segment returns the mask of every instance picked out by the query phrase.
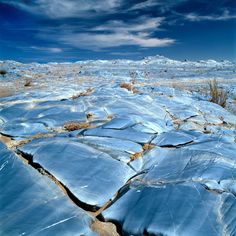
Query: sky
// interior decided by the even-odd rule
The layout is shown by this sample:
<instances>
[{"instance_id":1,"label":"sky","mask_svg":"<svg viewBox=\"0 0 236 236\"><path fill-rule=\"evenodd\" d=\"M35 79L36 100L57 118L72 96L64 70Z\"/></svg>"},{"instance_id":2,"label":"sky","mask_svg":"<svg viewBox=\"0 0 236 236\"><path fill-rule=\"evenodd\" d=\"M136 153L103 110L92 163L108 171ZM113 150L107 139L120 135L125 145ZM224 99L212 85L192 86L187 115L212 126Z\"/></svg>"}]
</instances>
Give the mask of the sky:
<instances>
[{"instance_id":1,"label":"sky","mask_svg":"<svg viewBox=\"0 0 236 236\"><path fill-rule=\"evenodd\" d=\"M147 56L162 55L169 58L180 60L194 60L207 59L236 61L236 0L230 0L105 0L0 0L0 60L14 60L22 62L76 61L81 60L108 59L131 59L138 60Z\"/></svg>"}]
</instances>

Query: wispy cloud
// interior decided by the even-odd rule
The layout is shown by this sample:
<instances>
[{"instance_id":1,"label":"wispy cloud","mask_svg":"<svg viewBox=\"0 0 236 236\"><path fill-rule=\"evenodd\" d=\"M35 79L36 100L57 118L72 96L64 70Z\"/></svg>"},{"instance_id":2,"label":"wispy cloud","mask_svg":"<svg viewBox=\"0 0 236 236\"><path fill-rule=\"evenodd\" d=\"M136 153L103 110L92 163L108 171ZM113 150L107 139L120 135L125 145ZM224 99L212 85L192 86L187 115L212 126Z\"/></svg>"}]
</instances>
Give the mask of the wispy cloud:
<instances>
[{"instance_id":1,"label":"wispy cloud","mask_svg":"<svg viewBox=\"0 0 236 236\"><path fill-rule=\"evenodd\" d=\"M231 13L226 9L226 11L225 9L221 15L199 15L194 13L190 13L186 15L185 16L186 19L190 21L220 21L224 21L234 19L236 19L236 15L229 14Z\"/></svg>"},{"instance_id":2,"label":"wispy cloud","mask_svg":"<svg viewBox=\"0 0 236 236\"><path fill-rule=\"evenodd\" d=\"M113 20L108 22L107 24L98 26L93 28L93 30L98 31L108 31L125 32L123 31L130 32L136 32L145 31L158 30L161 24L164 19L163 17L157 17L153 18L149 17L139 17L135 22L131 22L129 23L119 20Z\"/></svg>"},{"instance_id":3,"label":"wispy cloud","mask_svg":"<svg viewBox=\"0 0 236 236\"><path fill-rule=\"evenodd\" d=\"M167 46L174 43L176 41L175 40L167 38L161 39L152 37L148 37L148 35L144 33L134 34L129 33L125 32L118 32L120 33L101 34L83 33L62 35L58 37L60 41L66 44L70 44L70 45L78 48L87 49L97 50L102 49L113 47L123 46L127 45L131 45L143 47L156 47Z\"/></svg>"},{"instance_id":4,"label":"wispy cloud","mask_svg":"<svg viewBox=\"0 0 236 236\"><path fill-rule=\"evenodd\" d=\"M235 5L231 2L234 0L217 0L217 5L208 0L106 0L13 0L0 0L1 21L0 26L4 34L0 39L1 43L0 47L6 58L19 50L27 57L32 55L58 58L70 55L77 56L82 54L89 56L94 55L114 53L113 55L119 55L137 51L141 53L148 52L151 54L158 51L166 51L169 53L168 49L162 49L156 48L172 45L176 45L175 49L172 53L188 51L186 54L192 53L192 38L198 37L203 27L196 22L204 21L204 28L211 30L215 33L231 35L223 42L220 36L216 41L219 45L226 44L230 54L233 43L231 39L234 34L233 29L224 26L225 21L236 19L235 10ZM204 48L212 38L208 38L199 36L199 48ZM206 21L218 21L220 27L211 28L211 22ZM8 49L12 49L12 53L8 53ZM188 30L190 25L193 30ZM178 31L182 30L181 35Z\"/></svg>"},{"instance_id":5,"label":"wispy cloud","mask_svg":"<svg viewBox=\"0 0 236 236\"><path fill-rule=\"evenodd\" d=\"M55 38L61 43L73 46L74 47L93 50L99 50L107 48L123 46L130 45L149 48L150 47L160 47L167 46L173 44L176 40L169 38L159 38L153 35L154 32L158 31L163 19L159 17L155 18L145 17L141 17L132 22L116 21L110 21L105 24L97 26L92 28L87 32L74 32L67 29L53 36Z\"/></svg>"},{"instance_id":6,"label":"wispy cloud","mask_svg":"<svg viewBox=\"0 0 236 236\"><path fill-rule=\"evenodd\" d=\"M52 53L61 53L63 50L61 48L53 47L44 47L34 46L29 47L34 50L42 51Z\"/></svg>"},{"instance_id":7,"label":"wispy cloud","mask_svg":"<svg viewBox=\"0 0 236 236\"><path fill-rule=\"evenodd\" d=\"M129 10L140 10L148 8L152 8L158 6L158 8L162 11L164 11L168 9L172 8L172 7L187 1L188 0L146 0L133 5Z\"/></svg>"},{"instance_id":8,"label":"wispy cloud","mask_svg":"<svg viewBox=\"0 0 236 236\"><path fill-rule=\"evenodd\" d=\"M144 48L163 47L176 43L174 39L167 37L159 38L157 32L160 31L165 19L164 17L156 17L148 15L138 16L133 18L130 16L126 19L120 15L124 10L124 4L125 0L105 0L101 1L93 0L30 0L26 1L8 0L0 0L5 2L8 4L12 4L33 14L39 14L41 18L48 18L51 20L43 21L44 27L36 28L37 34L36 36L45 42L53 43L57 46L53 48L34 47L35 50L48 51L52 53L59 53L64 46L68 46L72 48L87 49L97 51L120 46L136 46ZM145 1L146 4L151 5L156 1L149 0L151 1ZM109 20L104 16L109 13ZM141 6L136 4L136 7L143 7ZM119 12L119 9L123 9L123 11ZM128 8L134 5L132 3ZM95 21L94 19L99 19Z\"/></svg>"},{"instance_id":9,"label":"wispy cloud","mask_svg":"<svg viewBox=\"0 0 236 236\"><path fill-rule=\"evenodd\" d=\"M55 19L62 18L79 17L83 17L88 18L86 17L96 16L101 13L103 14L107 12L110 14L113 10L120 6L122 0L105 0L101 1L93 0L31 0L27 1L11 0L0 0L6 3L11 4L24 10L34 14L43 15L49 18Z\"/></svg>"}]
</instances>

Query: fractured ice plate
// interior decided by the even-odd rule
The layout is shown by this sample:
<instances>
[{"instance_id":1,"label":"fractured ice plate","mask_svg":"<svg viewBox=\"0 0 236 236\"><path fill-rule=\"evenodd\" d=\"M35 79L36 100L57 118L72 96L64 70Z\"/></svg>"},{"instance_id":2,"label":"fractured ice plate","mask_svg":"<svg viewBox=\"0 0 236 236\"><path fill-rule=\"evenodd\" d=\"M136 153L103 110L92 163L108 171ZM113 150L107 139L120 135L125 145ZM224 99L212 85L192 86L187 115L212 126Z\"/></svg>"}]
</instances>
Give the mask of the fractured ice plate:
<instances>
[{"instance_id":1,"label":"fractured ice plate","mask_svg":"<svg viewBox=\"0 0 236 236\"><path fill-rule=\"evenodd\" d=\"M122 162L114 159L109 155L84 144L61 138L54 139L56 140L48 139L39 140L37 146L37 141L27 144L19 149L22 153L33 155L33 162L40 164L42 167L55 177L62 183L81 201L91 205L101 206L106 203L109 199L113 198L116 193L126 182L129 178L135 174L135 173L132 169Z\"/></svg>"},{"instance_id":2,"label":"fractured ice plate","mask_svg":"<svg viewBox=\"0 0 236 236\"><path fill-rule=\"evenodd\" d=\"M185 144L193 141L194 137L190 135L180 131L173 131L171 132L163 133L159 135L153 140L152 139L152 144L154 144L162 147L167 146L176 146Z\"/></svg>"},{"instance_id":3,"label":"fractured ice plate","mask_svg":"<svg viewBox=\"0 0 236 236\"><path fill-rule=\"evenodd\" d=\"M8 236L19 235L46 236L57 235L73 236L82 235L97 235L90 228L90 226L92 219L86 212L72 203L52 181L45 176L43 176L31 167L24 164L12 153L6 149L6 147L0 142L0 184L1 188L0 197L0 235L10 235Z\"/></svg>"},{"instance_id":4,"label":"fractured ice plate","mask_svg":"<svg viewBox=\"0 0 236 236\"><path fill-rule=\"evenodd\" d=\"M5 123L2 128L1 133L2 133L9 136L16 137L24 137L31 136L35 135L39 133L45 133L49 132L46 128L42 123L34 122L20 122L14 121L10 123Z\"/></svg>"},{"instance_id":5,"label":"fractured ice plate","mask_svg":"<svg viewBox=\"0 0 236 236\"><path fill-rule=\"evenodd\" d=\"M160 152L160 155L156 158L156 162L152 168L145 176L145 180L154 183L160 181L167 181L171 182L176 181L190 181L193 179L197 181L203 181L214 180L219 181L227 179L236 179L236 159L232 157L220 154L199 150L191 150L184 148L180 148L178 149L171 150L164 152ZM145 162L146 160L149 158L145 158Z\"/></svg>"},{"instance_id":6,"label":"fractured ice plate","mask_svg":"<svg viewBox=\"0 0 236 236\"><path fill-rule=\"evenodd\" d=\"M128 140L124 140L120 139L106 137L88 136L81 136L78 138L78 142L86 144L95 148L103 152L105 152L115 159L123 161L126 163L130 161L130 158L131 154L134 154L138 152L142 152L143 150L142 146L138 144Z\"/></svg>"},{"instance_id":7,"label":"fractured ice plate","mask_svg":"<svg viewBox=\"0 0 236 236\"><path fill-rule=\"evenodd\" d=\"M236 204L235 197L231 194L226 193L218 194L207 191L201 184L190 182L188 183L165 184L158 186L152 186L143 184L131 186L129 190L111 206L102 213L105 219L117 222L122 225L123 235L164 235L187 236L212 235L216 236L227 235L235 235L236 231L236 215L235 217Z\"/></svg>"},{"instance_id":8,"label":"fractured ice plate","mask_svg":"<svg viewBox=\"0 0 236 236\"><path fill-rule=\"evenodd\" d=\"M84 135L89 136L95 136L108 137L121 139L128 140L139 143L147 143L151 141L155 136L152 134L144 133L133 130L135 129L129 128L123 130L105 129L101 128L93 128L95 129L90 129L84 132Z\"/></svg>"}]
</instances>

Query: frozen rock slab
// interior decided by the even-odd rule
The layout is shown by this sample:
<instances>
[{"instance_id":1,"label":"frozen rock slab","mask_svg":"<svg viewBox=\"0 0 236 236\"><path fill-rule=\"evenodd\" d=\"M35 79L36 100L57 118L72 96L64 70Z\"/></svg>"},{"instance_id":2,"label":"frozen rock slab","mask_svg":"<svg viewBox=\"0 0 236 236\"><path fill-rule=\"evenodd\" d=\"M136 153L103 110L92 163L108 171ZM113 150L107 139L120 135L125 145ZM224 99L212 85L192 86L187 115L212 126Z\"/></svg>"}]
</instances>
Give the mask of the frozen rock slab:
<instances>
[{"instance_id":1,"label":"frozen rock slab","mask_svg":"<svg viewBox=\"0 0 236 236\"><path fill-rule=\"evenodd\" d=\"M10 105L12 104L7 104L9 105L3 107L3 108L0 112L0 116L3 120L7 122L17 120L25 120L42 117L43 116L64 113L70 113L72 108L74 104L72 102L68 103L69 102L66 103L62 101L38 102L33 102L27 101L27 98L22 99L22 101L18 101L16 97L14 102L17 104ZM41 99L40 95L39 93L37 99Z\"/></svg>"},{"instance_id":2,"label":"frozen rock slab","mask_svg":"<svg viewBox=\"0 0 236 236\"><path fill-rule=\"evenodd\" d=\"M36 119L32 119L24 122L18 120L2 124L1 130L0 130L3 134L14 137L26 137L33 136L38 134L47 133L53 132L53 129L56 128L63 126L65 123L70 122L85 122L85 116L84 114L80 116L76 113L74 111L74 113L50 115L40 118Z\"/></svg>"},{"instance_id":3,"label":"frozen rock slab","mask_svg":"<svg viewBox=\"0 0 236 236\"><path fill-rule=\"evenodd\" d=\"M145 176L144 179L149 182L153 184L159 182L166 181L170 182L177 181L189 181L193 180L198 181L203 183L206 181L213 180L218 182L224 180L231 180L236 178L236 158L232 156L231 157L224 154L210 152L206 151L198 150L191 150L183 148L178 148L180 149L171 150L164 152L160 152L161 156L156 157L156 162L151 169Z\"/></svg>"},{"instance_id":4,"label":"frozen rock slab","mask_svg":"<svg viewBox=\"0 0 236 236\"><path fill-rule=\"evenodd\" d=\"M157 136L152 142L152 144L163 147L168 146L175 146L184 145L184 144L192 142L194 140L194 136L188 134L184 132L178 131L173 131L171 132L163 133Z\"/></svg>"},{"instance_id":5,"label":"frozen rock slab","mask_svg":"<svg viewBox=\"0 0 236 236\"><path fill-rule=\"evenodd\" d=\"M115 116L122 117L138 117L147 116L151 118L160 119L166 119L170 118L165 109L158 104L158 102L155 102L150 96L141 94L143 95L128 96L128 97L123 96L111 103L106 106L106 109L107 113L112 114ZM117 93L116 89L113 92L113 96L114 98L114 93L118 94Z\"/></svg>"},{"instance_id":6,"label":"frozen rock slab","mask_svg":"<svg viewBox=\"0 0 236 236\"><path fill-rule=\"evenodd\" d=\"M127 117L128 118L115 118L113 119L109 122L104 125L103 124L103 128L110 129L124 129L131 126L135 124L135 123L136 122L131 119Z\"/></svg>"},{"instance_id":7,"label":"frozen rock slab","mask_svg":"<svg viewBox=\"0 0 236 236\"><path fill-rule=\"evenodd\" d=\"M173 124L171 120L165 118L165 119L154 118L146 115L141 115L143 116L136 117L136 119L138 123L137 125L142 125L143 126L147 129L149 129L154 131L154 133L160 133L169 131L173 129ZM137 126L135 127L131 127L137 129ZM148 133L150 133L149 130ZM143 132L145 132L144 130Z\"/></svg>"},{"instance_id":8,"label":"frozen rock slab","mask_svg":"<svg viewBox=\"0 0 236 236\"><path fill-rule=\"evenodd\" d=\"M232 166L234 165L232 164L236 162L236 154L235 156L236 150L236 146L235 142L228 142L228 140L223 137L216 136L212 135L202 135L197 138L193 144L190 144L183 147L183 149L193 150L198 151L203 151L217 155L220 155L222 160L226 163L230 164L231 162Z\"/></svg>"},{"instance_id":9,"label":"frozen rock slab","mask_svg":"<svg viewBox=\"0 0 236 236\"><path fill-rule=\"evenodd\" d=\"M235 179L227 180L228 179L220 181L220 186L221 184L222 188L232 193L236 196L236 181Z\"/></svg>"},{"instance_id":10,"label":"frozen rock slab","mask_svg":"<svg viewBox=\"0 0 236 236\"><path fill-rule=\"evenodd\" d=\"M213 119L212 122L210 119L210 123L216 123L216 125L219 121L220 120L225 122L229 124L236 125L236 116L232 114L228 111L219 105L211 102L205 101L196 101L194 104L194 106L204 114L207 119L209 117Z\"/></svg>"},{"instance_id":11,"label":"frozen rock slab","mask_svg":"<svg viewBox=\"0 0 236 236\"><path fill-rule=\"evenodd\" d=\"M86 114L80 111L79 105L71 101L69 102L62 101L58 101L44 102L45 103L30 102L20 103L17 101L18 103L4 107L0 111L0 119L7 123L21 122L28 123L35 123L37 126L37 123L41 123L48 127L52 128L64 125L65 122L74 121L84 122L86 119Z\"/></svg>"},{"instance_id":12,"label":"frozen rock slab","mask_svg":"<svg viewBox=\"0 0 236 236\"><path fill-rule=\"evenodd\" d=\"M81 201L87 204L95 206L101 206L114 197L116 193L127 181L130 178L136 173L123 162L116 160L109 155L84 144L74 141L61 138L56 139L42 139L28 144L18 149L24 153L33 156L33 162L40 164L41 166L56 178L65 186Z\"/></svg>"},{"instance_id":13,"label":"frozen rock slab","mask_svg":"<svg viewBox=\"0 0 236 236\"><path fill-rule=\"evenodd\" d=\"M57 235L68 235L72 236L81 235L97 235L90 229L90 225L92 222L92 218L83 210L72 203L54 183L45 176L43 176L31 167L22 163L13 153L6 149L4 145L0 142L0 184L1 188L0 197L0 235L32 235L36 236Z\"/></svg>"},{"instance_id":14,"label":"frozen rock slab","mask_svg":"<svg viewBox=\"0 0 236 236\"><path fill-rule=\"evenodd\" d=\"M142 146L138 144L128 140L124 140L113 138L106 137L86 136L81 136L78 138L78 142L86 144L95 148L110 155L112 157L118 160L120 160L126 163L130 161L131 154L132 155L136 153L144 151L143 150Z\"/></svg>"},{"instance_id":15,"label":"frozen rock slab","mask_svg":"<svg viewBox=\"0 0 236 236\"><path fill-rule=\"evenodd\" d=\"M84 122L86 121L86 117L85 113L81 112L71 112L63 113L64 112L57 114L46 115L41 117L37 119L35 119L35 121L43 123L46 126L50 128L54 128L57 127L62 126L67 122L75 121L78 122Z\"/></svg>"},{"instance_id":16,"label":"frozen rock slab","mask_svg":"<svg viewBox=\"0 0 236 236\"><path fill-rule=\"evenodd\" d=\"M169 102L171 103L165 102L164 106L165 106L167 111L173 116L178 119L182 120L183 121L189 119L191 117L197 116L199 115L199 111L194 107L193 106L185 105L181 103L174 101Z\"/></svg>"},{"instance_id":17,"label":"frozen rock slab","mask_svg":"<svg viewBox=\"0 0 236 236\"><path fill-rule=\"evenodd\" d=\"M14 105L7 107L3 107L2 111L1 109L0 112L0 118L4 120L5 122L10 121L21 118L27 113L26 106L28 105L24 104L14 104Z\"/></svg>"},{"instance_id":18,"label":"frozen rock slab","mask_svg":"<svg viewBox=\"0 0 236 236\"><path fill-rule=\"evenodd\" d=\"M123 235L174 235L178 236L219 235L236 235L236 218L235 214L236 204L236 200L234 196L228 193L218 194L207 191L201 184L190 182L191 183L165 184L157 186L152 186L143 184L133 183L127 191L112 205L102 213L106 220L117 222L122 226Z\"/></svg>"},{"instance_id":19,"label":"frozen rock slab","mask_svg":"<svg viewBox=\"0 0 236 236\"><path fill-rule=\"evenodd\" d=\"M228 192L235 194L236 164L236 147L234 143L228 143L221 141L217 141L213 139L213 140L206 141L195 144L189 144L177 149L166 149L158 147L153 148L151 151L144 155L142 169L146 172L142 179L150 184L158 184L164 182L170 183L175 182L193 181L202 183L212 189L222 192Z\"/></svg>"},{"instance_id":20,"label":"frozen rock slab","mask_svg":"<svg viewBox=\"0 0 236 236\"><path fill-rule=\"evenodd\" d=\"M41 133L47 133L49 132L46 128L42 123L34 122L24 122L13 121L13 122L4 124L1 130L1 134L2 133L9 136L16 137L26 137L35 135Z\"/></svg>"},{"instance_id":21,"label":"frozen rock slab","mask_svg":"<svg viewBox=\"0 0 236 236\"><path fill-rule=\"evenodd\" d=\"M106 129L100 128L96 128L94 129L90 129L84 132L84 135L87 136L93 136L108 137L121 139L128 140L138 143L149 143L155 136L156 135L140 132L133 130L135 129L130 128L123 130Z\"/></svg>"}]
</instances>

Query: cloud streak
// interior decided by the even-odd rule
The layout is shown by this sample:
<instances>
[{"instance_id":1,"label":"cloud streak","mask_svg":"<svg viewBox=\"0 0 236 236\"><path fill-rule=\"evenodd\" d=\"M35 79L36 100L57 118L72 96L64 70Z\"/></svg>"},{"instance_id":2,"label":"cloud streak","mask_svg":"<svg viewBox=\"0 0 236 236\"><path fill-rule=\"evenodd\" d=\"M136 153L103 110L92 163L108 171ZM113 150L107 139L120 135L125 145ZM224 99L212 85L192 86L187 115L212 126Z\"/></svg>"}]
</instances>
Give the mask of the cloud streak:
<instances>
[{"instance_id":1,"label":"cloud streak","mask_svg":"<svg viewBox=\"0 0 236 236\"><path fill-rule=\"evenodd\" d=\"M150 8L157 7L161 8L159 9L164 12L164 11L182 3L188 1L186 0L147 0L133 5L130 9L131 10L140 10Z\"/></svg>"},{"instance_id":2,"label":"cloud streak","mask_svg":"<svg viewBox=\"0 0 236 236\"><path fill-rule=\"evenodd\" d=\"M227 32L232 36L234 31L228 28L224 29L224 25L231 25L227 21L236 19L235 10L235 6L228 0L219 0L217 4L213 4L206 0L140 0L136 1L118 0L105 0L101 1L95 0L0 0L0 16L1 20L0 25L4 34L1 40L5 55L8 55L7 48L15 48L19 46L22 53L31 54L31 53L55 57L66 55L103 55L110 53L124 55L129 53L138 51L144 54L160 53L164 52L171 53L167 48L160 48L174 45L174 49L182 51L178 55L185 51L185 46L190 47L192 43L191 39L199 36L203 25L196 22L204 21L204 29L211 25L220 25L211 30L222 32ZM198 37L202 39L199 45L204 45L207 40L203 36ZM232 44L230 40L224 39L227 43L228 47ZM217 42L221 44L220 37Z\"/></svg>"},{"instance_id":3,"label":"cloud streak","mask_svg":"<svg viewBox=\"0 0 236 236\"><path fill-rule=\"evenodd\" d=\"M165 19L162 17L157 17L153 18L145 17L139 17L135 22L125 23L124 21L118 20L109 21L107 24L98 26L94 28L93 29L93 30L98 31L107 31L125 32L130 32L149 31L156 30L160 27L162 22Z\"/></svg>"},{"instance_id":4,"label":"cloud streak","mask_svg":"<svg viewBox=\"0 0 236 236\"><path fill-rule=\"evenodd\" d=\"M2 2L13 5L21 9L36 15L42 15L48 18L54 19L80 17L82 18L95 17L100 14L112 13L113 11L121 5L122 0L105 0L101 1L93 0L31 0L27 1L9 0L2 0Z\"/></svg>"},{"instance_id":5,"label":"cloud streak","mask_svg":"<svg viewBox=\"0 0 236 236\"><path fill-rule=\"evenodd\" d=\"M103 50L109 48L124 46L135 46L143 48L149 48L169 46L175 43L174 39L168 37L160 38L156 33L161 30L161 27L166 18L162 17L156 17L147 15L137 16L133 18L129 17L126 19L122 16L123 12L127 12L124 8L124 0L105 0L101 1L93 0L30 0L26 1L8 0L0 0L24 10L34 15L39 15L41 20L47 18L47 20L44 27L36 29L38 32L36 36L37 38L42 39L46 42L49 41L56 44L55 48L47 49L53 53L60 53L60 48L64 48L65 45L76 48L83 49L87 49L95 51ZM143 2L149 6L157 2L151 0ZM47 51L42 47L38 47L35 50ZM138 8L146 6L136 5ZM99 18L98 22L93 20ZM105 18L106 13L109 17ZM158 0L160 5L162 1ZM134 5L133 3L127 9ZM124 9L120 11L119 9Z\"/></svg>"},{"instance_id":6,"label":"cloud streak","mask_svg":"<svg viewBox=\"0 0 236 236\"><path fill-rule=\"evenodd\" d=\"M97 50L114 47L124 46L133 45L131 46L150 47L161 47L170 45L174 43L176 41L173 39L165 38L163 39L148 37L149 35L142 33L134 34L126 32L123 33L119 32L113 32L115 33L103 34L81 33L74 34L60 35L58 37L59 41L65 44L68 44L75 47L83 49L91 49L96 51Z\"/></svg>"},{"instance_id":7,"label":"cloud streak","mask_svg":"<svg viewBox=\"0 0 236 236\"><path fill-rule=\"evenodd\" d=\"M69 30L67 27L58 34L51 36L57 39L60 43L73 46L77 48L94 50L96 51L108 48L123 46L138 46L144 48L159 47L168 46L176 42L175 40L170 38L160 38L152 36L154 32L158 31L164 18L157 17L157 18L140 17L134 21L130 22L118 21L110 21L105 24L93 27L87 32L74 32L73 30ZM46 35L43 36L46 37Z\"/></svg>"},{"instance_id":8,"label":"cloud streak","mask_svg":"<svg viewBox=\"0 0 236 236\"><path fill-rule=\"evenodd\" d=\"M52 53L61 53L63 50L61 48L53 47L45 47L31 46L30 48L34 50L42 51Z\"/></svg>"},{"instance_id":9,"label":"cloud streak","mask_svg":"<svg viewBox=\"0 0 236 236\"><path fill-rule=\"evenodd\" d=\"M199 15L194 13L190 13L185 16L186 19L193 22L202 21L224 21L229 20L236 19L236 15L232 15L228 10L224 10L222 14L220 15Z\"/></svg>"}]
</instances>

